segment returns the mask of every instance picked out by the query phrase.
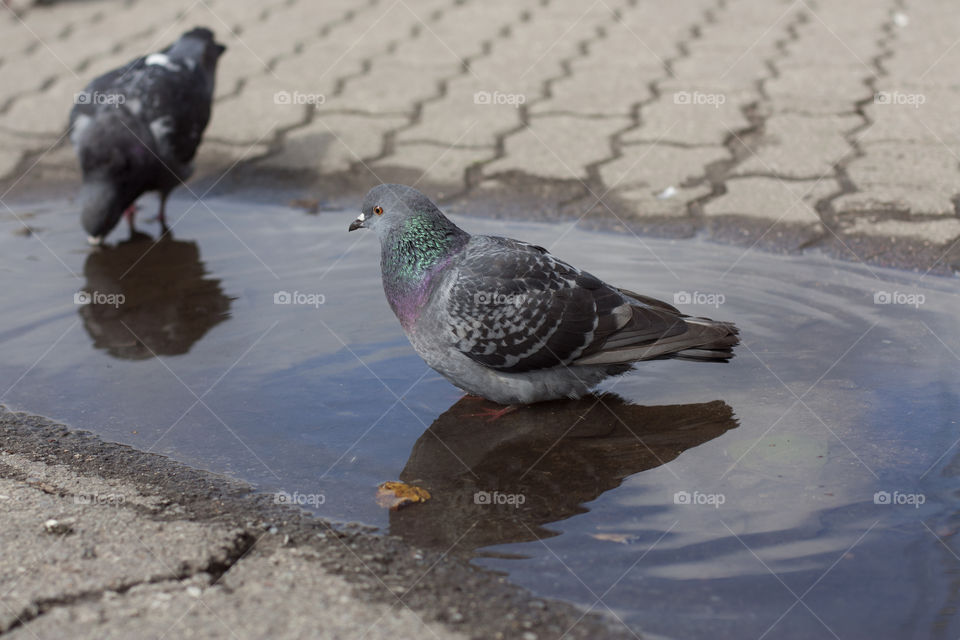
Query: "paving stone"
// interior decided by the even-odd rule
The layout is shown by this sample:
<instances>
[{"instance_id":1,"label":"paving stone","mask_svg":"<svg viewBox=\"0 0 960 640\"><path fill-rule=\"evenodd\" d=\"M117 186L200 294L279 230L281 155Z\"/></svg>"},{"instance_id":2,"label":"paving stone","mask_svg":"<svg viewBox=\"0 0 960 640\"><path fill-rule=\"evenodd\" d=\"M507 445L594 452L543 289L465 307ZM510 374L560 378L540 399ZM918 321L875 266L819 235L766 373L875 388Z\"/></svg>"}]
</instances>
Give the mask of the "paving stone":
<instances>
[{"instance_id":1,"label":"paving stone","mask_svg":"<svg viewBox=\"0 0 960 640\"><path fill-rule=\"evenodd\" d=\"M864 109L872 125L857 138L864 144L883 142L920 142L945 145L956 150L960 150L960 120L956 116L956 105L960 99L960 93L957 89L912 83L895 84L889 81L880 81L873 99Z\"/></svg>"},{"instance_id":2,"label":"paving stone","mask_svg":"<svg viewBox=\"0 0 960 640\"><path fill-rule=\"evenodd\" d=\"M725 147L684 148L665 144L637 144L624 146L622 150L622 157L600 167L600 174L605 186L609 188L635 189L639 188L653 195L661 194L668 188L675 190L680 187L704 178L707 165L729 159L730 155Z\"/></svg>"},{"instance_id":3,"label":"paving stone","mask_svg":"<svg viewBox=\"0 0 960 640\"><path fill-rule=\"evenodd\" d=\"M342 94L331 96L326 103L326 107L332 110L340 109L349 110L356 109L375 114L408 112L415 102L422 101L438 94L437 80L442 77L455 75L460 65L454 60L447 60L428 65L423 64L415 66L405 62L384 61L378 63L369 73L356 78L347 84Z\"/></svg>"},{"instance_id":4,"label":"paving stone","mask_svg":"<svg viewBox=\"0 0 960 640\"><path fill-rule=\"evenodd\" d=\"M665 197L662 190L658 191L645 188L613 188L610 197L627 206L631 216L639 219L655 217L683 217L688 215L688 206L692 201L709 195L712 189L707 183L692 187L680 187L671 192L670 197Z\"/></svg>"},{"instance_id":5,"label":"paving stone","mask_svg":"<svg viewBox=\"0 0 960 640\"><path fill-rule=\"evenodd\" d=\"M492 148L454 148L447 145L426 143L399 144L393 155L373 165L374 171L379 171L382 166L408 168L414 181L422 185L431 185L433 189L441 189L451 192L465 187L465 172L469 167L494 157L496 151Z\"/></svg>"},{"instance_id":6,"label":"paving stone","mask_svg":"<svg viewBox=\"0 0 960 640\"><path fill-rule=\"evenodd\" d=\"M705 84L695 85L673 81L660 85L661 95L656 102L642 106L640 114L641 126L626 133L622 138L625 143L662 140L695 145L720 145L735 132L749 127L750 123L742 111L745 106L756 101L760 97L756 92L747 90L736 93L729 93Z\"/></svg>"},{"instance_id":7,"label":"paving stone","mask_svg":"<svg viewBox=\"0 0 960 640\"><path fill-rule=\"evenodd\" d=\"M341 576L332 575L319 566L315 552L281 549L269 556L254 555L230 570L218 584L213 586L201 577L135 586L123 595L109 593L100 599L59 607L11 633L11 637L35 640L67 636L115 639L135 637L198 637L219 639L256 638L315 638L327 640L357 636L363 628L367 638L385 640L416 637L465 638L437 623L427 624L405 606L367 603L353 596L351 584ZM323 615L303 615L311 610ZM284 594L282 598L270 597L277 592Z\"/></svg>"},{"instance_id":8,"label":"paving stone","mask_svg":"<svg viewBox=\"0 0 960 640\"><path fill-rule=\"evenodd\" d=\"M653 66L638 67L591 59L574 66L574 73L551 84L551 97L532 106L530 111L535 114L554 113L575 113L579 115L629 115L632 105L651 99L652 95L649 84L653 80L664 75L663 67ZM590 77L590 83L582 82L583 75Z\"/></svg>"},{"instance_id":9,"label":"paving stone","mask_svg":"<svg viewBox=\"0 0 960 640\"><path fill-rule=\"evenodd\" d=\"M735 168L734 174L769 174L790 178L818 178L824 175L832 175L835 165L854 151L845 138L846 133L863 124L863 120L858 116L811 117L802 115L788 114L773 116L765 120L763 137L751 148L752 154Z\"/></svg>"},{"instance_id":10,"label":"paving stone","mask_svg":"<svg viewBox=\"0 0 960 640\"><path fill-rule=\"evenodd\" d=\"M819 223L819 217L814 207L817 201L830 195L838 190L838 185L833 179L798 181L782 181L775 178L756 177L733 178L726 182L727 193L705 204L704 212L708 217L727 216L742 216L766 220L773 224L778 223L800 225L810 225Z\"/></svg>"},{"instance_id":11,"label":"paving stone","mask_svg":"<svg viewBox=\"0 0 960 640\"><path fill-rule=\"evenodd\" d=\"M379 155L383 147L383 137L386 132L404 125L407 121L402 118L389 118L342 114L328 114L321 110L314 117L310 124L287 133L282 151L260 162L261 166L293 170L306 168L323 174L345 171L353 164Z\"/></svg>"},{"instance_id":12,"label":"paving stone","mask_svg":"<svg viewBox=\"0 0 960 640\"><path fill-rule=\"evenodd\" d=\"M955 215L960 149L960 122L953 108L960 100L955 71L960 65L956 28L960 5L939 0L899 5L871 0L824 1L690 0L680 3L471 0L328 0L321 8L305 0L230 1L131 0L120 4L92 0L23 8L22 21L9 13L0 18L0 36L8 53L0 53L0 174L11 175L27 153L44 149L64 130L73 97L92 77L169 43L194 24L207 24L229 48L219 67L214 114L198 161L215 165L267 155L263 165L332 173L363 169L355 160L380 156L386 131L396 131L392 156L375 161L376 167L423 178L424 183L461 187L466 169L495 157L501 138L506 155L482 167L485 177L512 170L547 179L586 178L586 166L611 159L615 132L623 157L598 166L604 184L616 183L615 196L638 216L686 214L689 202L710 194L707 183L692 186L708 165L730 155L724 144L760 123L761 141L748 138L755 154L733 167L725 195L705 201L707 215L737 214L776 220L764 207L785 197L780 181L744 176L772 171L788 178L792 189L808 184L802 180L828 174L815 191L820 198L836 191L834 164L843 157L855 191L832 200L834 210L847 218L875 219L878 211L924 216L916 225ZM68 145L44 156L36 170L76 166ZM791 222L810 222L810 208L790 213ZM647 150L650 157L628 172L631 160ZM672 198L656 198L668 185L678 190ZM862 105L868 126L856 114ZM908 19L893 21L894 10Z\"/></svg>"},{"instance_id":13,"label":"paving stone","mask_svg":"<svg viewBox=\"0 0 960 640\"><path fill-rule=\"evenodd\" d=\"M521 123L519 106L527 102L528 95L494 88L489 85L470 76L464 76L448 85L447 94L442 99L426 103L423 108L419 123L398 135L398 140L402 142L431 141L460 146L493 146L496 141L496 135L519 127Z\"/></svg>"},{"instance_id":14,"label":"paving stone","mask_svg":"<svg viewBox=\"0 0 960 640\"><path fill-rule=\"evenodd\" d=\"M6 522L15 525L4 527L0 533L3 549L17 549L17 554L9 554L0 566L0 580L5 585L0 603L0 628L6 628L35 601L106 589L120 589L129 584L160 578L170 579L189 569L200 570L234 547L237 532L205 523L145 521L133 510L116 506L106 500L79 505L72 497L46 493L39 489L4 479L0 483L0 493L10 497L0 503L0 512ZM38 503L44 505L43 518L37 518L36 510L25 511L17 509L18 502ZM46 528L53 532L45 536L36 536ZM128 487L119 489L117 495L125 495ZM92 558L85 565L81 559L86 556ZM52 527L50 519L59 523Z\"/></svg>"},{"instance_id":15,"label":"paving stone","mask_svg":"<svg viewBox=\"0 0 960 640\"><path fill-rule=\"evenodd\" d=\"M837 200L835 206L839 212L851 213L881 209L904 211L916 214L943 215L952 215L954 211L953 200L960 190L957 185L958 160L951 150L938 144L917 144L880 143L863 145L865 155L854 159L847 167L847 174L860 193L847 195Z\"/></svg>"},{"instance_id":16,"label":"paving stone","mask_svg":"<svg viewBox=\"0 0 960 640\"><path fill-rule=\"evenodd\" d=\"M234 144L249 144L271 140L276 133L306 120L308 109L316 109L325 99L324 94L295 89L271 76L259 76L245 86L241 94L218 102L205 136Z\"/></svg>"},{"instance_id":17,"label":"paving stone","mask_svg":"<svg viewBox=\"0 0 960 640\"><path fill-rule=\"evenodd\" d=\"M610 156L609 136L628 125L630 120L624 118L594 119L563 116L545 116L532 119L529 127L505 139L506 156L484 167L484 175L491 176L499 172L516 171L540 177L563 180L586 179L586 166Z\"/></svg>"},{"instance_id":18,"label":"paving stone","mask_svg":"<svg viewBox=\"0 0 960 640\"><path fill-rule=\"evenodd\" d=\"M848 235L854 235L859 234L880 237L907 238L924 241L936 245L944 245L952 242L960 236L960 220L953 218L933 221L917 222L892 219L875 221L865 217L856 220L853 225L843 232Z\"/></svg>"},{"instance_id":19,"label":"paving stone","mask_svg":"<svg viewBox=\"0 0 960 640\"><path fill-rule=\"evenodd\" d=\"M873 93L866 83L873 73L859 64L847 65L824 64L818 65L799 65L792 63L778 65L779 75L764 81L764 90L769 99L767 110L772 113L795 112L817 115L827 115L853 112L857 102L871 97Z\"/></svg>"}]
</instances>

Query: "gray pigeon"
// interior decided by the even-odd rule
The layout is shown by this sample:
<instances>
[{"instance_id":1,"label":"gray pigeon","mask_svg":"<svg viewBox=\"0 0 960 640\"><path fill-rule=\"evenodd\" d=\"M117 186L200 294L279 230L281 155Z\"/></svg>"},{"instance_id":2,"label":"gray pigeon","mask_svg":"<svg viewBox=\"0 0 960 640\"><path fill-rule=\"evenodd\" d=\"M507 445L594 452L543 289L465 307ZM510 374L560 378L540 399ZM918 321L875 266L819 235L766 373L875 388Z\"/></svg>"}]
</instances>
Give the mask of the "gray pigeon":
<instances>
[{"instance_id":1,"label":"gray pigeon","mask_svg":"<svg viewBox=\"0 0 960 640\"><path fill-rule=\"evenodd\" d=\"M409 186L386 184L371 189L363 201L362 212L348 229L373 228L380 240L382 279L386 297L415 350L427 364L464 391L504 405L525 404L554 399L581 397L605 377L625 373L638 361L670 357L725 362L740 339L734 324L687 316L669 304L613 286L550 255L543 247L503 237L470 235L448 219L429 198Z\"/></svg>"},{"instance_id":2,"label":"gray pigeon","mask_svg":"<svg viewBox=\"0 0 960 640\"><path fill-rule=\"evenodd\" d=\"M165 202L170 192L192 174L194 156L210 117L216 65L225 47L215 42L210 29L199 27L185 33L174 43L160 52L138 58L93 80L76 98L70 117L70 132L81 166L83 182L79 198L82 210L82 223L91 244L99 244L125 214L133 230L134 202L145 192L158 191L161 203L158 218L165 231Z\"/></svg>"}]
</instances>

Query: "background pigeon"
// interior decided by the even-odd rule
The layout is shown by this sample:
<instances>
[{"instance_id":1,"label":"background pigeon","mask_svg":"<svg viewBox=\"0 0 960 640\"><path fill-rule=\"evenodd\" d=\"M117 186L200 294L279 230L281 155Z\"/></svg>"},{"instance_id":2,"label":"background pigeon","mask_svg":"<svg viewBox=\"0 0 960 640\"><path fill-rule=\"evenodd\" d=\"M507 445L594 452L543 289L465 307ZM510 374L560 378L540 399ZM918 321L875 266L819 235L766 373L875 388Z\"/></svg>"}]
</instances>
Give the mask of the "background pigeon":
<instances>
[{"instance_id":1,"label":"background pigeon","mask_svg":"<svg viewBox=\"0 0 960 640\"><path fill-rule=\"evenodd\" d=\"M216 64L225 47L215 42L212 32L205 28L196 28L185 33L174 43L162 51L138 58L93 80L76 98L70 117L71 139L76 149L83 175L80 197L83 226L91 243L99 244L125 213L133 228L134 202L144 192L158 191L161 203L158 218L165 231L165 201L171 190L192 174L194 156L210 117Z\"/></svg>"},{"instance_id":2,"label":"background pigeon","mask_svg":"<svg viewBox=\"0 0 960 640\"><path fill-rule=\"evenodd\" d=\"M603 378L628 371L636 361L668 357L726 361L739 341L734 324L687 316L669 304L606 284L595 277L553 257L544 248L508 238L468 234L446 218L430 199L411 187L387 184L375 187L365 197L360 215L348 229L374 228L380 241L383 286L389 303L418 354L433 368L461 389L501 404L523 404L566 397L579 398Z\"/></svg>"}]
</instances>

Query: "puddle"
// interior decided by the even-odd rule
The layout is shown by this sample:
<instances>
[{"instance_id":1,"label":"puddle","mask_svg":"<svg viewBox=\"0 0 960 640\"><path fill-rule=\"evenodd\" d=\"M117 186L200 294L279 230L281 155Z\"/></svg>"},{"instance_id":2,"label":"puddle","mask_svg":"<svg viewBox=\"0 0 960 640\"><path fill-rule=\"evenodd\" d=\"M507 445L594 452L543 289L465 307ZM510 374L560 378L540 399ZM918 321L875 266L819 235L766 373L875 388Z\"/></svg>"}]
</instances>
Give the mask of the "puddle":
<instances>
[{"instance_id":1,"label":"puddle","mask_svg":"<svg viewBox=\"0 0 960 640\"><path fill-rule=\"evenodd\" d=\"M37 233L24 236L9 212L0 217L0 345L0 402L94 431L101 436L245 480L331 519L368 523L418 544L475 556L472 562L504 573L542 596L564 599L620 618L636 630L668 637L957 637L957 508L960 395L957 281L836 262L819 256L780 257L690 241L643 240L552 225L461 219L471 231L516 236L539 244L611 282L671 301L692 314L737 321L745 341L730 364L655 361L604 385L601 397L522 408L492 423L476 416L484 402L466 398L413 354L383 298L374 235L345 232L354 212L307 214L282 207L213 198L204 204L172 200L167 213L173 221L186 212L173 240L155 243L147 237L97 252L89 250L69 203L49 202L17 208ZM434 495L430 502L392 513L375 505L376 484L394 478L421 485Z\"/></svg>"}]
</instances>

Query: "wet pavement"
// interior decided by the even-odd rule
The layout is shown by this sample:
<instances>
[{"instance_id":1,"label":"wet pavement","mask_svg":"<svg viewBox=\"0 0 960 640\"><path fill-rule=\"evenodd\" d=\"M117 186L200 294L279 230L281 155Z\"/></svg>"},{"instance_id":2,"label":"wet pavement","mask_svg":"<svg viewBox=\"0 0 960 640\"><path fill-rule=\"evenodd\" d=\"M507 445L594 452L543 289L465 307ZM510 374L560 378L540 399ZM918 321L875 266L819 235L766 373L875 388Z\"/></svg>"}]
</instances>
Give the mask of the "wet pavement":
<instances>
[{"instance_id":1,"label":"wet pavement","mask_svg":"<svg viewBox=\"0 0 960 640\"><path fill-rule=\"evenodd\" d=\"M960 62L956 3L945 0L696 0L655 6L633 0L580 3L561 0L326 0L321 8L305 0L263 0L259 2L160 0L9 3L0 18L0 37L10 44L0 59L0 189L48 186L53 180L77 180L76 162L64 132L68 110L89 79L163 47L194 25L207 25L229 49L220 61L212 120L199 151L197 176L230 184L284 172L312 185L311 197L347 196L355 201L378 182L420 183L433 195L467 194L473 200L498 197L516 205L547 184L556 198L531 198L523 207L675 234L695 231L727 243L823 248L849 260L903 264L923 253L911 266L952 271L960 266L957 172L956 68Z\"/></svg>"},{"instance_id":2,"label":"wet pavement","mask_svg":"<svg viewBox=\"0 0 960 640\"><path fill-rule=\"evenodd\" d=\"M954 558L958 361L956 280L834 261L816 252L784 257L703 242L662 240L584 230L571 224L544 224L457 217L469 231L508 235L538 243L607 281L673 302L689 313L738 322L744 341L731 364L654 361L604 385L598 398L523 408L491 423L480 415L486 402L465 397L415 356L382 297L376 241L371 234L345 234L353 212L323 210L312 215L291 208L227 198L172 199L173 237L156 242L144 236L98 250L86 248L69 201L34 202L0 217L0 285L15 297L0 310L2 404L53 418L100 436L251 483L260 491L334 521L365 523L417 546L470 559L545 597L561 599L623 620L635 630L663 636L878 637L896 628L899 635L956 635L958 623L950 613ZM377 483L395 478L426 487L433 499L397 512L384 511L373 499ZM24 236L19 218L37 230Z\"/></svg>"}]
</instances>

